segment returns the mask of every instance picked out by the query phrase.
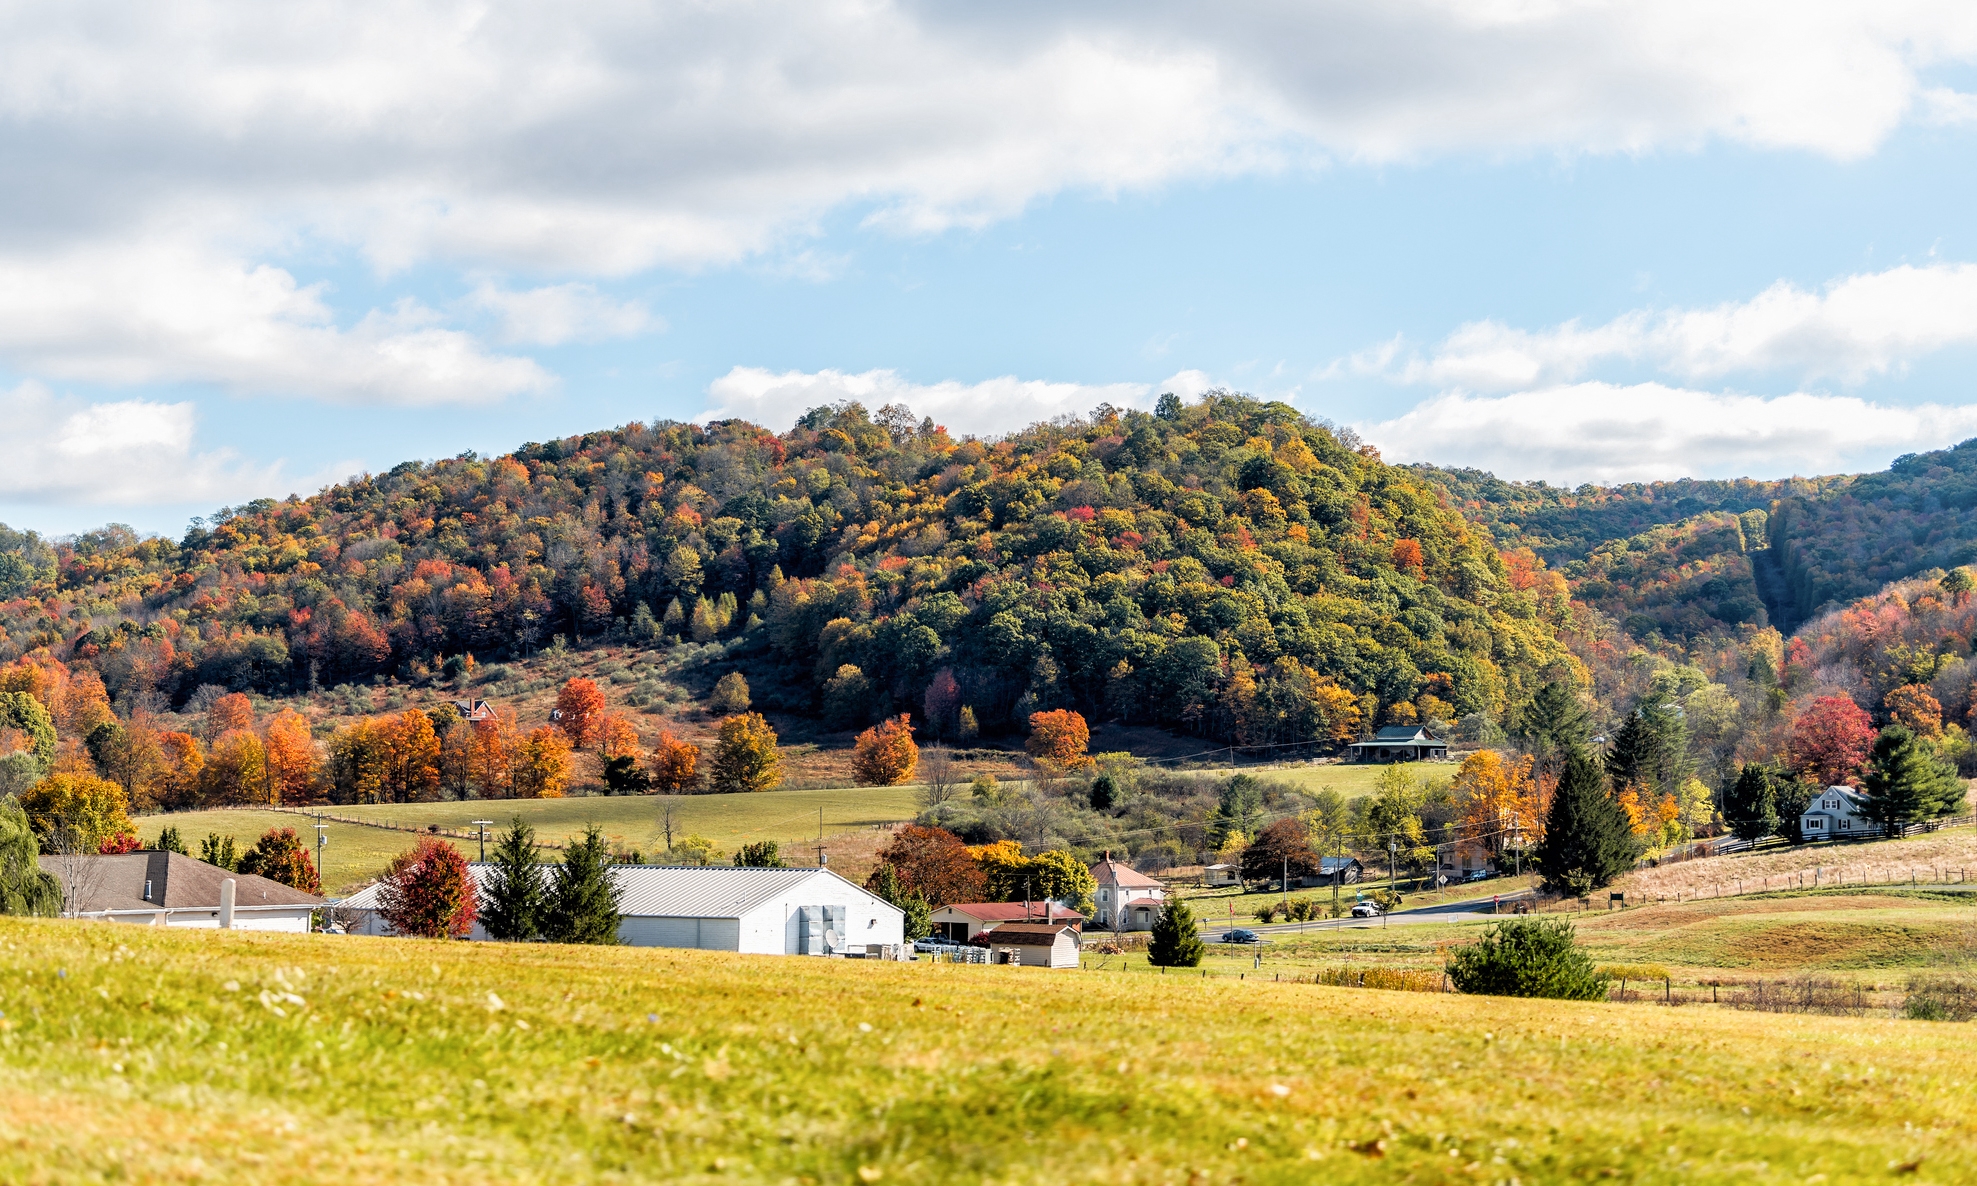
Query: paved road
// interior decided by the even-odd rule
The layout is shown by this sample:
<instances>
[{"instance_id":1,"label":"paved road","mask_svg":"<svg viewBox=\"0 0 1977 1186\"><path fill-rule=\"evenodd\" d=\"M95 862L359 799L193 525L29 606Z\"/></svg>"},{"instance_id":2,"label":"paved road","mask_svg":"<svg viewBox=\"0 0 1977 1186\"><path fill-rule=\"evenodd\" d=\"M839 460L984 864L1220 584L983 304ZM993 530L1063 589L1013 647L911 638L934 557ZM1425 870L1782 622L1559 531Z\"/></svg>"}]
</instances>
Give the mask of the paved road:
<instances>
[{"instance_id":1,"label":"paved road","mask_svg":"<svg viewBox=\"0 0 1977 1186\"><path fill-rule=\"evenodd\" d=\"M1236 923L1237 927L1251 930L1265 937L1314 933L1320 931L1350 929L1374 929L1396 926L1474 921L1479 917L1491 915L1496 905L1490 897L1459 902L1425 905L1397 911L1384 918L1327 920L1302 923L1292 922L1263 925ZM1533 898L1533 891L1527 889L1502 895L1503 915L1509 915L1511 902ZM1223 922L1204 929L1203 936L1207 942L1219 943L1231 926Z\"/></svg>"}]
</instances>

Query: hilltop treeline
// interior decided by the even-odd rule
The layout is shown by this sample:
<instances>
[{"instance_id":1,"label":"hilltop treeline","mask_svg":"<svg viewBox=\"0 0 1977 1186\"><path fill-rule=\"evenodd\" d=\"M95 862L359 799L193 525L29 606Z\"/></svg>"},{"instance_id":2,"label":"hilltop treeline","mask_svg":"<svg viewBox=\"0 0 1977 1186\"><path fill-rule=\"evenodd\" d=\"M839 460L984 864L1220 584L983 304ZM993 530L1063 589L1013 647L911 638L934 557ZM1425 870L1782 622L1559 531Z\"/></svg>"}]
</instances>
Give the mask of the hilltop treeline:
<instances>
[{"instance_id":1,"label":"hilltop treeline","mask_svg":"<svg viewBox=\"0 0 1977 1186\"><path fill-rule=\"evenodd\" d=\"M902 408L819 407L782 435L742 421L640 424L524 447L507 456L412 462L305 497L225 508L175 542L112 529L53 543L28 535L0 536L0 660L38 651L95 667L116 701L181 704L199 686L277 693L383 677L418 678L469 652L486 661L552 644L714 642L753 672L758 702L795 711L830 710L861 720L901 710L955 714L935 729L961 728L960 707L985 731L1015 725L1030 711L1058 707L1256 741L1342 736L1372 723L1502 713L1571 661L1553 633L1562 600L1512 586L1489 535L1467 524L1426 481L1289 407L1217 392L1190 406L1166 397L1156 415L1108 408L992 441L960 440Z\"/></svg>"}]
</instances>

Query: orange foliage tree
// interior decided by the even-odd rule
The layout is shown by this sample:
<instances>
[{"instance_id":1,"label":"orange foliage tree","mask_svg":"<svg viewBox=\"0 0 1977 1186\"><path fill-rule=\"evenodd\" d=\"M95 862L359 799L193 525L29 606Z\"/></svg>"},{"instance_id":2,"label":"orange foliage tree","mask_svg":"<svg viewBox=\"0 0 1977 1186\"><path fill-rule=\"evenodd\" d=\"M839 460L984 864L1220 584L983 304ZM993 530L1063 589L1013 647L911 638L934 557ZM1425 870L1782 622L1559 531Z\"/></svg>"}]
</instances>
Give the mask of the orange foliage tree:
<instances>
[{"instance_id":1,"label":"orange foliage tree","mask_svg":"<svg viewBox=\"0 0 1977 1186\"><path fill-rule=\"evenodd\" d=\"M254 715L251 699L243 693L230 693L218 697L207 710L206 735L210 741L230 732L253 729Z\"/></svg>"},{"instance_id":2,"label":"orange foliage tree","mask_svg":"<svg viewBox=\"0 0 1977 1186\"><path fill-rule=\"evenodd\" d=\"M577 677L568 680L559 693L556 706L559 726L575 747L581 748L595 744L599 739L605 712L604 696L596 683L588 678Z\"/></svg>"},{"instance_id":3,"label":"orange foliage tree","mask_svg":"<svg viewBox=\"0 0 1977 1186\"><path fill-rule=\"evenodd\" d=\"M197 805L200 775L204 764L204 752L197 738L181 731L165 731L158 734L158 742L165 768L156 785L156 796L163 807L174 809L188 808Z\"/></svg>"},{"instance_id":4,"label":"orange foliage tree","mask_svg":"<svg viewBox=\"0 0 1977 1186\"><path fill-rule=\"evenodd\" d=\"M466 744L467 781L480 798L505 798L512 794L509 768L510 754L509 738L516 732L515 715L512 709L494 718L469 723Z\"/></svg>"},{"instance_id":5,"label":"orange foliage tree","mask_svg":"<svg viewBox=\"0 0 1977 1186\"><path fill-rule=\"evenodd\" d=\"M1492 855L1502 854L1512 834L1519 833L1534 840L1539 834L1544 811L1533 775L1535 758L1528 755L1513 761L1492 750L1480 750L1465 758L1449 788L1458 808L1462 834L1483 844Z\"/></svg>"},{"instance_id":6,"label":"orange foliage tree","mask_svg":"<svg viewBox=\"0 0 1977 1186\"><path fill-rule=\"evenodd\" d=\"M1893 720L1907 727L1916 734L1933 739L1942 734L1942 708L1940 703L1926 688L1916 685L1905 685L1888 692L1884 704Z\"/></svg>"},{"instance_id":7,"label":"orange foliage tree","mask_svg":"<svg viewBox=\"0 0 1977 1186\"><path fill-rule=\"evenodd\" d=\"M1059 768L1072 768L1090 765L1092 761L1086 753L1089 743L1089 731L1085 719L1075 711L1056 710L1031 714L1029 721L1031 733L1025 748L1037 760Z\"/></svg>"},{"instance_id":8,"label":"orange foliage tree","mask_svg":"<svg viewBox=\"0 0 1977 1186\"><path fill-rule=\"evenodd\" d=\"M315 797L319 762L307 719L293 709L285 709L267 722L263 744L272 791L271 802L276 806L308 802Z\"/></svg>"},{"instance_id":9,"label":"orange foliage tree","mask_svg":"<svg viewBox=\"0 0 1977 1186\"><path fill-rule=\"evenodd\" d=\"M908 715L903 713L863 732L856 738L853 761L854 778L861 785L889 786L903 784L911 775L917 763L918 750L912 738L913 729Z\"/></svg>"},{"instance_id":10,"label":"orange foliage tree","mask_svg":"<svg viewBox=\"0 0 1977 1186\"><path fill-rule=\"evenodd\" d=\"M247 730L234 730L221 735L213 741L200 774L199 799L202 805L234 805L263 802L267 778L265 750L259 738Z\"/></svg>"},{"instance_id":11,"label":"orange foliage tree","mask_svg":"<svg viewBox=\"0 0 1977 1186\"><path fill-rule=\"evenodd\" d=\"M670 732L662 731L651 755L651 775L654 788L661 791L674 793L689 792L698 788L701 780L697 769L700 752L699 747L685 741L674 738Z\"/></svg>"}]
</instances>

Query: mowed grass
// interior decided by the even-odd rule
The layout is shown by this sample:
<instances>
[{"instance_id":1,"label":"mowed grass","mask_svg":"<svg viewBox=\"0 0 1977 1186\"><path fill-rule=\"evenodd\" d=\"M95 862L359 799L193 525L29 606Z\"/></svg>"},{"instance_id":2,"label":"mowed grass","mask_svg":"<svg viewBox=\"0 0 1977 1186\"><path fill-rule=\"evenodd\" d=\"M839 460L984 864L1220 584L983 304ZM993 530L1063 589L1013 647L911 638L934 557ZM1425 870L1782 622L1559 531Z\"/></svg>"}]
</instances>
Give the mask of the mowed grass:
<instances>
[{"instance_id":1,"label":"mowed grass","mask_svg":"<svg viewBox=\"0 0 1977 1186\"><path fill-rule=\"evenodd\" d=\"M1617 963L1652 962L1695 971L1772 972L1961 970L1977 964L1977 895L1953 890L1908 892L1836 890L1678 903L1581 916L1576 927L1581 942L1600 960Z\"/></svg>"},{"instance_id":2,"label":"mowed grass","mask_svg":"<svg viewBox=\"0 0 1977 1186\"><path fill-rule=\"evenodd\" d=\"M913 817L919 810L913 787L867 787L820 790L765 791L753 794L681 796L673 799L675 840L698 833L728 854L741 844L764 840L812 843L818 834L820 809L827 844L844 847L852 834ZM491 837L519 815L535 827L540 842L561 844L595 822L615 846L652 856L665 850L661 800L650 796L597 796L540 800L479 800L322 808L325 814L419 830L434 824L451 831L474 833L473 819L494 820ZM150 844L165 826L176 826L196 856L200 839L210 833L234 837L242 851L270 827L294 827L313 845L313 812L226 809L147 816L137 820L141 840ZM334 890L368 881L414 841L408 832L330 821L322 871L325 887ZM478 842L454 840L468 855L478 855Z\"/></svg>"},{"instance_id":3,"label":"mowed grass","mask_svg":"<svg viewBox=\"0 0 1977 1186\"><path fill-rule=\"evenodd\" d=\"M1305 1183L1612 1180L1635 1183L1860 1181L1912 1166L1915 1181L1977 1178L1970 1086L1977 1077L1977 1026L1442 996L1186 977L734 956L713 953L168 931L111 924L0 919L0 1178L12 1182L708 1182Z\"/></svg>"}]
</instances>

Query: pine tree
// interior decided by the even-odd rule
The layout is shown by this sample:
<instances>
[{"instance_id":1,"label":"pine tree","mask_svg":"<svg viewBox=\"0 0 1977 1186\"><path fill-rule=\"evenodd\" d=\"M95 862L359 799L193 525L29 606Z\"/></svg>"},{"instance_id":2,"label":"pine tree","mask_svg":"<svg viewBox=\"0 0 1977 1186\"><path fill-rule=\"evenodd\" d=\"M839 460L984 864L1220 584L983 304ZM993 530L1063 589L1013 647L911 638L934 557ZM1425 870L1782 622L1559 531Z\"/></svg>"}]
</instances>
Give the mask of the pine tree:
<instances>
[{"instance_id":1,"label":"pine tree","mask_svg":"<svg viewBox=\"0 0 1977 1186\"><path fill-rule=\"evenodd\" d=\"M1527 742L1543 766L1550 770L1556 761L1571 750L1584 744L1591 732L1591 719L1573 687L1565 682L1559 681L1543 685L1518 715L1516 735Z\"/></svg>"},{"instance_id":2,"label":"pine tree","mask_svg":"<svg viewBox=\"0 0 1977 1186\"><path fill-rule=\"evenodd\" d=\"M1904 726L1892 725L1882 730L1875 742L1862 788L1867 818L1889 829L1955 811L1964 798L1965 788L1953 766L1939 758L1930 744Z\"/></svg>"},{"instance_id":3,"label":"pine tree","mask_svg":"<svg viewBox=\"0 0 1977 1186\"><path fill-rule=\"evenodd\" d=\"M1165 967L1197 967L1205 954L1205 946L1199 935L1194 915L1185 901L1178 897L1169 898L1156 920L1149 936L1148 960L1151 965Z\"/></svg>"},{"instance_id":4,"label":"pine tree","mask_svg":"<svg viewBox=\"0 0 1977 1186\"><path fill-rule=\"evenodd\" d=\"M609 848L598 825L589 826L581 839L566 847L564 859L553 871L542 927L544 937L552 942L615 945L620 942L618 934L621 894L609 871Z\"/></svg>"},{"instance_id":5,"label":"pine tree","mask_svg":"<svg viewBox=\"0 0 1977 1186\"><path fill-rule=\"evenodd\" d=\"M1762 766L1755 763L1747 763L1725 797L1724 812L1736 837L1753 841L1771 835L1777 831L1780 823L1773 776Z\"/></svg>"},{"instance_id":6,"label":"pine tree","mask_svg":"<svg viewBox=\"0 0 1977 1186\"><path fill-rule=\"evenodd\" d=\"M491 938L507 941L528 941L540 938L546 898L534 829L517 815L497 844L487 885L487 901L482 923Z\"/></svg>"},{"instance_id":7,"label":"pine tree","mask_svg":"<svg viewBox=\"0 0 1977 1186\"><path fill-rule=\"evenodd\" d=\"M1661 736L1642 711L1635 711L1615 732L1605 759L1605 770L1615 786L1630 786L1657 789L1661 781L1661 769L1664 764Z\"/></svg>"},{"instance_id":8,"label":"pine tree","mask_svg":"<svg viewBox=\"0 0 1977 1186\"><path fill-rule=\"evenodd\" d=\"M1535 862L1548 889L1581 893L1606 885L1632 865L1638 850L1627 815L1609 792L1597 759L1582 748L1567 753L1546 824L1546 834Z\"/></svg>"},{"instance_id":9,"label":"pine tree","mask_svg":"<svg viewBox=\"0 0 1977 1186\"><path fill-rule=\"evenodd\" d=\"M183 855L189 855L183 838L177 826L167 826L161 829L157 842L154 846L155 851L174 852Z\"/></svg>"}]
</instances>

